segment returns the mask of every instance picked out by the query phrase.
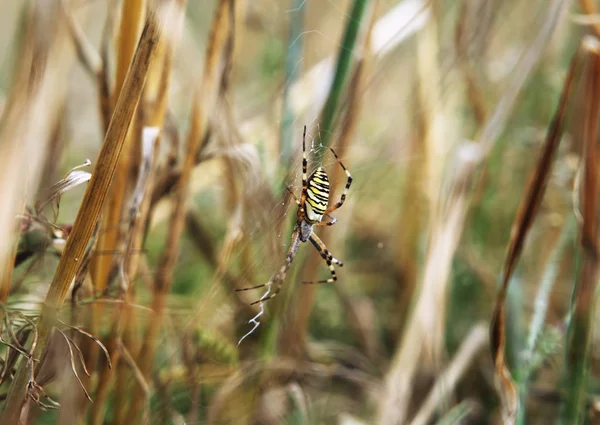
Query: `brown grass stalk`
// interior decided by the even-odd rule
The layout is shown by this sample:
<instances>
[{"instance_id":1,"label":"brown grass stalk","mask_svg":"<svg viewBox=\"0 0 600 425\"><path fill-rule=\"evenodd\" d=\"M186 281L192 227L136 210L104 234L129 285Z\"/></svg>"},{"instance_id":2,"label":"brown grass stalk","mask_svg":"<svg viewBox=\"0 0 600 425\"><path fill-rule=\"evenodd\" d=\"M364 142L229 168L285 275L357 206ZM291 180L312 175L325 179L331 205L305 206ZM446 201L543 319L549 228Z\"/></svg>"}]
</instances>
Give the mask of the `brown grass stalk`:
<instances>
[{"instance_id":1,"label":"brown grass stalk","mask_svg":"<svg viewBox=\"0 0 600 425\"><path fill-rule=\"evenodd\" d=\"M75 43L79 58L85 69L96 82L98 86L99 101L101 116L103 123L102 129L106 132L113 106L110 101L111 97L108 79L109 63L109 44L112 39L115 14L116 2L112 1L107 5L107 15L102 34L101 47L101 55L96 52L90 42L86 39L85 34L70 12L66 11L67 20L72 37ZM126 382L127 369L119 366L121 336L123 332L122 323L127 323L126 334L130 333L133 326L133 317L127 303L113 310L112 329L106 343L113 356L113 362L121 373L120 383ZM106 366L100 370L96 393L97 403L93 405L90 419L91 423L102 423L105 412L104 405L116 370ZM154 61L147 78L144 92L148 91L148 86L156 86L153 69L162 71L164 49L162 41L157 48ZM85 354L86 364L90 367L96 363L98 353L96 345L86 339L82 345L82 349ZM91 330L95 333L98 326L96 318L102 313L101 305L95 304L87 312ZM121 392L117 392L116 401L116 408L117 412L125 410L120 405L127 399L121 395L125 390L123 385L116 385ZM126 40L122 40L120 53L127 49ZM137 251L127 258L138 258ZM136 128L128 133L142 133ZM137 226L138 230L144 226L145 218L141 224ZM84 402L81 408L85 409L90 405ZM141 240L141 236L135 233L135 238ZM129 16L121 24L133 17ZM142 9L134 8L131 12Z\"/></svg>"},{"instance_id":2,"label":"brown grass stalk","mask_svg":"<svg viewBox=\"0 0 600 425\"><path fill-rule=\"evenodd\" d=\"M182 0L173 1L166 20L167 26L164 33L169 37L163 37L163 41L158 45L156 60L150 70L143 96L143 102L144 106L141 121L147 126L162 129L167 111L170 80L172 70L173 56L180 37L185 11L186 1ZM154 162L146 178L144 195L138 208L135 219L126 238L128 244L126 256L123 260L124 276L129 282L133 283L137 277L142 246L146 232L148 219L151 208L151 196L157 168ZM128 362L127 367L122 367L118 370L115 400L115 421L121 424L125 419L127 411L125 402L129 397L131 378L139 368L131 368L132 363ZM125 305L123 313L123 338L121 342L122 350L129 350L136 358L140 347L136 339L137 317L131 307ZM133 302L133 288L130 284L126 296L127 302ZM161 137L159 134L154 149L154 156L159 152Z\"/></svg>"},{"instance_id":3,"label":"brown grass stalk","mask_svg":"<svg viewBox=\"0 0 600 425\"><path fill-rule=\"evenodd\" d=\"M552 163L559 145L565 117L567 103L576 74L577 55L572 63L565 81L556 113L548 129L544 145L533 174L528 183L517 212L512 228L503 269L503 274L501 286L498 292L490 327L490 344L496 372L495 380L501 399L504 424L514 423L519 407L519 400L517 390L505 359L506 341L506 298L508 290L508 286L522 252L527 235L532 226L535 217L540 207L550 173Z\"/></svg>"},{"instance_id":4,"label":"brown grass stalk","mask_svg":"<svg viewBox=\"0 0 600 425\"><path fill-rule=\"evenodd\" d=\"M574 123L583 130L575 134L583 139L579 143L583 151L583 178L581 182L580 241L581 263L579 267L579 275L574 287L571 308L571 317L568 329L566 343L565 376L565 398L562 408L562 424L580 425L587 421L586 407L590 366L590 356L594 337L595 307L597 300L596 294L598 276L600 272L598 259L599 253L598 241L600 235L598 227L598 191L600 186L598 168L600 156L598 149L598 122L600 106L600 39L589 36L583 39L581 51L585 64L582 73L581 83L583 99L580 121Z\"/></svg>"},{"instance_id":5,"label":"brown grass stalk","mask_svg":"<svg viewBox=\"0 0 600 425\"><path fill-rule=\"evenodd\" d=\"M65 95L60 91L66 84L65 74L71 65L72 59L71 51L66 46L67 40L64 32L58 29L58 5L29 3L23 7L20 43L15 47L19 53L18 60L13 69L12 90L8 93L0 124L0 188L3 197L0 224L7 231L0 241L0 305L5 305L9 294L14 260L15 239L18 233L14 231L18 226L14 218L22 209L25 201L24 194L37 192L44 162L45 154L60 116ZM32 122L36 122L36 127L28 124ZM24 176L16 180L14 176ZM23 171L28 170L27 176Z\"/></svg>"},{"instance_id":6,"label":"brown grass stalk","mask_svg":"<svg viewBox=\"0 0 600 425\"><path fill-rule=\"evenodd\" d=\"M463 0L460 5L455 33L455 44L457 62L462 75L466 90L466 97L469 103L477 127L481 127L485 121L487 113L485 94L481 88L480 72L477 66L484 59L493 25L493 21L495 13L493 3L488 1L474 2Z\"/></svg>"},{"instance_id":7,"label":"brown grass stalk","mask_svg":"<svg viewBox=\"0 0 600 425\"><path fill-rule=\"evenodd\" d=\"M418 124L411 143L411 157L416 158L408 163L404 172L406 185L403 196L405 200L402 204L398 236L399 244L399 269L402 279L402 285L398 285L396 297L399 308L395 309L394 326L400 336L408 306L417 284L418 246L421 232L426 225L430 227L434 224L438 208L442 165L447 155L448 148L453 143L444 137L445 123L451 121L444 117L444 113L453 109L444 104L440 91L440 65L438 59L439 49L437 24L433 7L430 5L428 12L432 17L418 36L417 46L419 81L416 90L418 106L413 113Z\"/></svg>"},{"instance_id":8,"label":"brown grass stalk","mask_svg":"<svg viewBox=\"0 0 600 425\"><path fill-rule=\"evenodd\" d=\"M153 293L152 308L156 315L149 323L146 331L139 361L140 370L145 378L149 379L166 305L166 298L170 291L173 279L173 271L177 261L179 242L184 229L191 175L195 164L197 154L202 145L210 117L209 111L214 110L218 100L219 94L224 87L230 70L234 38L233 30L234 0L220 0L217 6L213 21L204 64L204 73L195 96L182 171L175 188L175 202L172 213L166 246L157 273ZM145 397L140 387L136 385L126 423L138 423L140 408Z\"/></svg>"},{"instance_id":9,"label":"brown grass stalk","mask_svg":"<svg viewBox=\"0 0 600 425\"><path fill-rule=\"evenodd\" d=\"M86 71L90 76L96 82L98 91L98 102L102 126L101 127L102 134L106 134L112 113L111 95L109 81L109 62L110 44L112 40L114 22L116 13L116 4L117 0L109 0L107 6L107 13L102 33L100 52L97 52L95 48L87 38L83 29L74 16L74 11L70 10L64 0L62 5L68 28L74 43L79 60Z\"/></svg>"},{"instance_id":10,"label":"brown grass stalk","mask_svg":"<svg viewBox=\"0 0 600 425\"><path fill-rule=\"evenodd\" d=\"M456 249L456 244L464 226L467 203L470 196L470 182L479 165L485 162L492 148L502 132L518 98L520 92L539 60L564 10L565 1L557 0L551 4L535 39L524 54L495 109L486 122L478 137L479 142L477 147L467 147L462 169L451 186L453 195L448 198L456 200L442 209L442 214L448 214L440 220L439 227L432 226L432 235L436 235L430 246L424 281L434 285L442 285L447 276L448 270L437 270L434 256L441 255L443 260L442 267L447 269ZM386 390L379 407L379 423L384 425L402 424L406 418L409 399L412 393L412 384L417 365L420 360L421 350L415 349L414 344L421 347L424 330L415 324L419 323L419 316L426 320L440 303L426 308L418 301L406 327L406 332L393 361L386 380ZM434 355L437 349L431 345L428 349ZM437 333L443 330L439 324L435 328ZM428 289L421 290L426 298ZM446 319L441 317L442 322Z\"/></svg>"},{"instance_id":11,"label":"brown grass stalk","mask_svg":"<svg viewBox=\"0 0 600 425\"><path fill-rule=\"evenodd\" d=\"M126 279L125 291L126 305L118 306L113 313L112 328L107 343L114 357L114 363L118 364L122 353L136 348L121 340L122 334L131 335L137 323L133 309L126 304L133 301L131 284L137 276L142 246L150 210L151 197L147 195L152 192L156 170L156 164L154 160L145 178L145 189L141 201L133 202L139 204L133 217L129 216L130 228L126 237L128 245L122 264L123 269L122 278ZM164 36L159 43L154 61L150 69L143 95L143 101L146 105L145 114L142 119L148 126L162 129L168 102L168 95L173 56L179 40L185 9L185 1L176 1L168 11L165 21ZM103 406L115 374L118 373L116 400L120 400L116 409L116 419L124 420L127 385L132 367L122 367L118 370L104 367L99 377L96 398L98 402L92 408L91 421L95 424L102 424L105 413ZM153 156L155 158L160 146L161 136L157 135ZM131 343L131 336L126 336Z\"/></svg>"},{"instance_id":12,"label":"brown grass stalk","mask_svg":"<svg viewBox=\"0 0 600 425\"><path fill-rule=\"evenodd\" d=\"M98 90L99 108L103 124L102 129L107 130L107 124L114 107L112 101L118 98L128 69L132 60L143 24L147 6L147 0L124 0L122 4L117 40L118 44L114 92L110 93L109 78L110 68L109 63L110 51L118 1L107 2L107 14L102 34L99 58L100 62L95 74ZM135 114L129 128L125 143L125 154L121 156L112 186L112 190L103 215L97 249L106 255L94 256L91 267L93 284L97 292L103 291L108 284L109 275L114 263L114 253L119 245L119 240L122 230L120 223L125 222L126 208L122 207L132 187L132 177L136 173L130 173L131 168L137 169L137 159L139 152L140 128ZM104 386L111 382L110 378L116 371L105 368L101 371L109 376L101 376L98 382L98 392L103 401L107 390ZM110 340L106 342L114 356L115 370L119 367L119 351L114 341ZM94 305L90 311L94 331L97 327L97 318L102 312L100 306ZM86 359L92 362L97 358L97 349L89 344L85 347ZM93 407L92 418L96 418L103 415L104 409L96 403ZM121 315L121 305L116 310L116 314ZM122 401L122 397L116 397L117 403ZM155 55L159 56L159 46ZM162 62L157 58L154 63Z\"/></svg>"},{"instance_id":13,"label":"brown grass stalk","mask_svg":"<svg viewBox=\"0 0 600 425\"><path fill-rule=\"evenodd\" d=\"M127 75L120 95L103 145L72 229L48 292L37 327L39 340L33 352L34 358L40 359L44 354L57 310L61 307L79 267L79 263L83 256L97 222L111 183L129 126L137 106L156 45L162 34L162 24L153 11L149 15L140 40L130 71ZM0 419L1 423L17 423L27 391L28 376L31 365L23 360L19 365L14 379L10 387L4 410Z\"/></svg>"},{"instance_id":14,"label":"brown grass stalk","mask_svg":"<svg viewBox=\"0 0 600 425\"><path fill-rule=\"evenodd\" d=\"M104 134L108 129L113 109L113 105L111 93L111 89L109 80L110 68L109 60L111 43L113 39L113 31L117 13L118 0L109 0L107 3L107 14L102 33L100 45L100 53L101 65L96 76L98 91L98 103L102 126L101 129Z\"/></svg>"},{"instance_id":15,"label":"brown grass stalk","mask_svg":"<svg viewBox=\"0 0 600 425\"><path fill-rule=\"evenodd\" d=\"M395 303L397 307L392 314L392 332L396 345L399 341L409 310L412 295L418 283L418 275L419 249L422 231L425 221L423 216L426 206L426 200L420 183L424 180L425 168L423 164L425 160L425 145L420 142L420 136L423 132L423 125L418 108L411 108L410 115L414 124L411 128L407 143L407 157L412 158L402 169L402 177L404 182L396 235L397 245L397 256L396 267L401 284L396 285Z\"/></svg>"},{"instance_id":16,"label":"brown grass stalk","mask_svg":"<svg viewBox=\"0 0 600 425\"><path fill-rule=\"evenodd\" d=\"M473 166L479 159L480 151L477 145L470 143L459 146L456 165L451 168L456 170L448 185L449 196L444 200L443 208L437 215L438 219L431 226L432 237L428 251L421 284L415 300L415 304L407 321L404 333L385 380L385 390L380 407L379 423L387 425L405 423L409 410L415 377L421 370L427 375L435 372L432 368L441 361L441 347L445 321L444 304L446 300L452 261L462 234L463 225L468 209Z\"/></svg>"},{"instance_id":17,"label":"brown grass stalk","mask_svg":"<svg viewBox=\"0 0 600 425\"><path fill-rule=\"evenodd\" d=\"M579 3L583 12L587 15L597 16L598 10L596 4L593 0L579 0ZM591 26L596 36L600 38L600 23L596 22L591 25Z\"/></svg>"},{"instance_id":18,"label":"brown grass stalk","mask_svg":"<svg viewBox=\"0 0 600 425\"><path fill-rule=\"evenodd\" d=\"M438 23L432 18L419 36L417 48L419 77L417 94L422 132L419 143L423 144L423 156L419 164L423 167L424 181L409 184L419 184L425 193L427 213L427 232L429 240L424 268L418 288L410 295L414 305L408 318L388 375L386 379L386 390L380 408L380 423L388 425L404 423L409 413L415 378L420 375L430 379L440 367L444 350L445 313L452 261L462 234L462 230L469 203L469 186L471 179L470 171L474 162L478 160L479 148L466 143L458 148L456 164L449 169L456 170L447 183L449 195L444 197L442 190L444 179L442 173L448 160L449 149L457 144L459 118L455 113L460 94L452 93L443 98L441 93L438 34Z\"/></svg>"},{"instance_id":19,"label":"brown grass stalk","mask_svg":"<svg viewBox=\"0 0 600 425\"><path fill-rule=\"evenodd\" d=\"M111 191L102 220L101 231L98 243L98 249L107 255L95 256L92 264L93 278L94 285L98 291L104 290L108 283L108 278L113 262L113 253L118 245L118 239L121 232L120 224L124 200L128 195L130 188L130 167L137 169L134 158L135 152L139 152L139 146L134 146L139 140L136 133L138 128L135 123L136 117L134 114L132 124L124 143L125 149L124 153L120 158ZM132 60L143 24L146 11L146 0L124 0L122 4L120 27L118 37L118 54L114 93L110 98L117 99L122 89L127 71Z\"/></svg>"}]
</instances>

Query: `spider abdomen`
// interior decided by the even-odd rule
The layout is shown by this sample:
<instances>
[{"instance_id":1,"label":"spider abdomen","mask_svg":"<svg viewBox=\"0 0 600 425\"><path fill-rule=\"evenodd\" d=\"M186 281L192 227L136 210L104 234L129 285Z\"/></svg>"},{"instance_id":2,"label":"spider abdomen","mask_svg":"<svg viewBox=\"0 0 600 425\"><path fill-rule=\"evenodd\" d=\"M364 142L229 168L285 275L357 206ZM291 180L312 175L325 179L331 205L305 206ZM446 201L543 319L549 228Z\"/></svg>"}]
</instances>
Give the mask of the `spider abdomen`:
<instances>
[{"instance_id":1,"label":"spider abdomen","mask_svg":"<svg viewBox=\"0 0 600 425\"><path fill-rule=\"evenodd\" d=\"M313 223L320 222L327 208L329 199L329 182L325 169L319 166L310 176L307 182L307 194L305 202L306 218Z\"/></svg>"}]
</instances>

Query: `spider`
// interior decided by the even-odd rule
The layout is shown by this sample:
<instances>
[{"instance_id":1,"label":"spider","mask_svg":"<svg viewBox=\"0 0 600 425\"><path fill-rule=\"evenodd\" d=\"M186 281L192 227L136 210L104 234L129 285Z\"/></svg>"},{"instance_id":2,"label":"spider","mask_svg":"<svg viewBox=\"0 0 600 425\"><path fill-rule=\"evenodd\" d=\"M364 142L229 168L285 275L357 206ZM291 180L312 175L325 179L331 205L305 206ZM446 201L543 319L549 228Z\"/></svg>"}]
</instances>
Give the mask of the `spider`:
<instances>
[{"instance_id":1,"label":"spider","mask_svg":"<svg viewBox=\"0 0 600 425\"><path fill-rule=\"evenodd\" d=\"M333 257L319 237L314 232L314 227L323 226L330 226L336 223L337 219L329 215L343 205L352 182L352 176L343 164L334 150L330 148L337 161L347 175L347 181L340 200L334 205L328 208L329 194L330 196L328 175L323 167L319 167L307 178L307 159L305 143L306 135L306 126L304 126L302 145L302 189L300 201L288 186L287 188L298 206L297 215L297 221L291 236L291 243L283 266L267 283L251 287L236 289L236 292L256 289L264 287L270 288L276 282L277 286L272 294L267 293L260 299L249 305L258 304L273 298L279 294L287 273L290 268L301 242L311 242L327 264L331 274L330 279L310 282L301 282L305 284L313 284L330 283L337 280L334 264L342 267L344 263ZM329 217L329 221L322 221L325 216Z\"/></svg>"}]
</instances>

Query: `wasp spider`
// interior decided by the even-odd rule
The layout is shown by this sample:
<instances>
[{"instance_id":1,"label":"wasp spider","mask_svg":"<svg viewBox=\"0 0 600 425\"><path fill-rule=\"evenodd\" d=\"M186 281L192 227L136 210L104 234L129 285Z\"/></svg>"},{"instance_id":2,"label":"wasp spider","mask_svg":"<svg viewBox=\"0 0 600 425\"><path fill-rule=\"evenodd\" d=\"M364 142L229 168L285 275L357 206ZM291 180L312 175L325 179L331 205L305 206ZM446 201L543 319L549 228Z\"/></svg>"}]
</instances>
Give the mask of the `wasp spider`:
<instances>
[{"instance_id":1,"label":"wasp spider","mask_svg":"<svg viewBox=\"0 0 600 425\"><path fill-rule=\"evenodd\" d=\"M267 283L251 287L236 289L236 291L243 291L267 287L269 290L272 285L277 284L272 294L268 292L262 298L250 304L252 305L266 301L278 295L301 242L310 241L315 247L327 264L331 274L330 279L301 283L310 284L330 283L337 280L334 264L343 266L342 262L333 257L319 237L314 232L314 226L330 226L336 223L337 219L328 215L343 205L352 182L352 176L340 160L334 150L330 148L337 161L347 175L347 182L340 199L335 205L328 207L330 193L328 176L323 167L317 168L311 175L307 177L307 159L305 143L306 135L306 125L304 128L302 146L303 146L302 161L302 189L300 201L294 194L288 186L288 190L294 198L298 206L297 215L297 221L291 237L291 242L284 265ZM323 221L324 217L328 217L328 221Z\"/></svg>"}]
</instances>

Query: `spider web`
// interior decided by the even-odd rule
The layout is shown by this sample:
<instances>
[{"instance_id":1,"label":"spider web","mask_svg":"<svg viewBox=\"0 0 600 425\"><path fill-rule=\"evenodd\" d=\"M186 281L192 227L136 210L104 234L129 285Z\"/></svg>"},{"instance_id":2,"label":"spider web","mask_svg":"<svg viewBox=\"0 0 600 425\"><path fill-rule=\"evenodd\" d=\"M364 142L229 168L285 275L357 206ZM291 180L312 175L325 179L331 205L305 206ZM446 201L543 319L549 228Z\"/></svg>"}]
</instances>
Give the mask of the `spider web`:
<instances>
[{"instance_id":1,"label":"spider web","mask_svg":"<svg viewBox=\"0 0 600 425\"><path fill-rule=\"evenodd\" d=\"M301 56L297 64L297 71L303 75L321 67L315 86L306 95L309 105L303 113L296 115L293 121L293 145L292 162L283 183L278 182L277 166L286 160L271 141L277 138L248 138L244 135L242 142L255 150L260 162L250 167L260 168L247 176L243 190L254 191L268 185L273 194L273 202L262 204L260 212L270 227L266 229L258 223L243 228L252 244L249 249L252 262L237 271L239 280L250 286L266 282L283 264L290 241L290 227L285 224L293 222L297 208L292 199L285 209L281 209L282 195L277 189L292 185L295 195L300 197L302 172L301 166L302 128L306 124L308 128L307 136L308 174L321 165L328 171L339 166L327 147L320 143L323 135L317 117L329 88L333 60L318 62L317 58L328 56L332 59L340 46L339 41L342 28L348 18L345 2L329 0L322 5L330 19L338 20L338 25L330 26L328 20L305 20L305 30L287 48L296 43L303 43L306 54ZM366 140L358 140L358 155L364 157L363 161L352 161L357 156L350 151L342 160L355 178L349 197L350 202L373 195L372 187L380 185L388 176L390 169L397 166L390 158L392 153L398 158L397 150L404 148L387 145L376 146ZM223 296L223 280L216 276L206 287L190 311L186 309L184 313L173 315L162 337L164 343L201 322L205 326L218 328L224 323L231 320L232 308L222 303L230 296ZM259 83L244 92L244 97L251 100L236 108L241 116L251 116L255 110L260 110L275 97L280 99L286 87L292 88L287 80L284 86L271 92ZM290 14L299 11L285 8L280 4L275 2L275 10L268 12L273 20L288 19ZM379 69L366 86L364 96L379 82L387 78L385 71ZM256 326L268 316L263 314L269 303L265 303L254 318L236 318ZM345 181L339 181L336 187L331 187L331 199L337 202ZM383 133L396 124L389 118L394 115L390 112L384 124L379 123L378 132ZM256 300L269 294L272 287L265 291L259 289L251 292L254 298L243 296L244 300ZM236 213L220 206L218 211L223 217L222 221L232 220ZM164 363L173 361L179 352L175 348L164 353ZM235 340L247 342L257 327L253 327L246 335L234 335ZM330 134L331 145L335 148L341 130L337 129ZM262 29L271 37L284 41L286 36L272 32L266 27ZM236 149L229 146L217 145L219 152L231 153ZM242 245L237 245L231 255L238 262ZM223 189L215 185L212 189L220 199L224 194ZM298 8L314 7L316 3L304 1ZM406 130L396 138L399 143L408 132ZM290 280L290 273L283 285L296 285ZM382 69L393 66L393 60L388 60ZM221 223L222 230L227 236L227 223ZM314 248L305 244L301 244L300 250ZM164 347L176 347L175 341L171 342ZM275 121L270 126L279 127L282 123ZM340 209L340 215L344 217L346 209ZM198 208L202 211L204 205L200 204ZM316 267L324 267L320 262ZM221 247L224 242L219 240Z\"/></svg>"}]
</instances>

